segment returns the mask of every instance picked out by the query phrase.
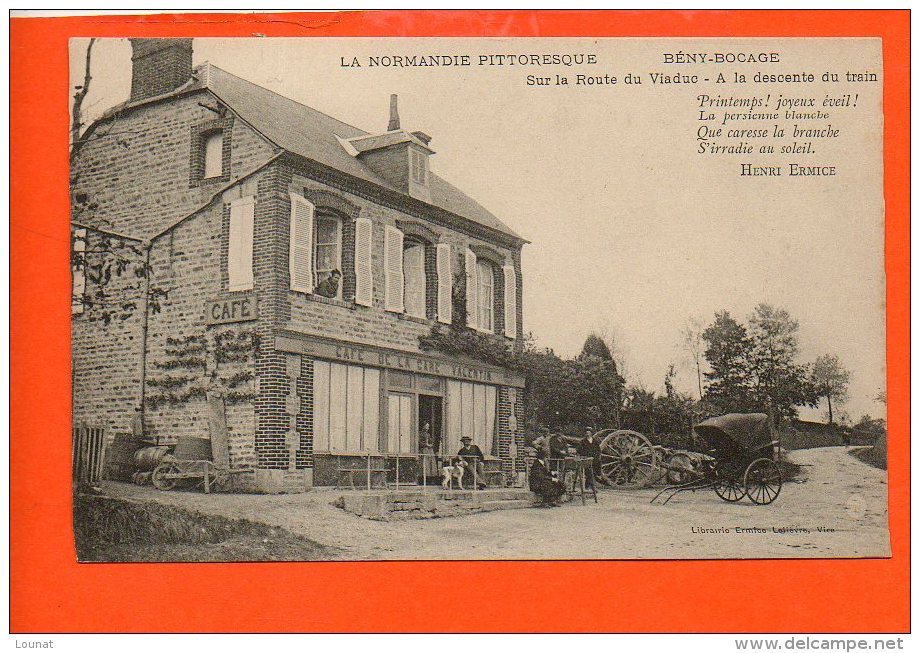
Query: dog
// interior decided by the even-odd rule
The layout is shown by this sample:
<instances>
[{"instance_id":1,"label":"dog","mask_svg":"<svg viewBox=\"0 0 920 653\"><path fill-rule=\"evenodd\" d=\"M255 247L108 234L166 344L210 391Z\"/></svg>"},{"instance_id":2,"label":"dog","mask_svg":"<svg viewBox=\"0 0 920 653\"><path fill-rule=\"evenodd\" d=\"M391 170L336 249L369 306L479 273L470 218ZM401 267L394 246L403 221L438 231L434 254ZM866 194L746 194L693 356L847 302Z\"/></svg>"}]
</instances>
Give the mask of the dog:
<instances>
[{"instance_id":1,"label":"dog","mask_svg":"<svg viewBox=\"0 0 920 653\"><path fill-rule=\"evenodd\" d=\"M443 489L452 489L453 480L456 480L461 490L463 490L463 477L467 464L464 460L456 460L450 461L446 461L442 469L442 482L441 484Z\"/></svg>"}]
</instances>

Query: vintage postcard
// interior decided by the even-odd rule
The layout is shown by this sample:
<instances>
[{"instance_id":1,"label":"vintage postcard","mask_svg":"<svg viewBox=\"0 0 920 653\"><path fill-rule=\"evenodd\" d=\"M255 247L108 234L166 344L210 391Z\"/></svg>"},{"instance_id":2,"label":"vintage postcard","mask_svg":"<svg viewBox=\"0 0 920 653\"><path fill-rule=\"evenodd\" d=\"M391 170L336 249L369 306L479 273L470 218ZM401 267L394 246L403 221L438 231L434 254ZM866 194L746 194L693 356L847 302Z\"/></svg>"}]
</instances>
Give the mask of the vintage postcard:
<instances>
[{"instance_id":1,"label":"vintage postcard","mask_svg":"<svg viewBox=\"0 0 920 653\"><path fill-rule=\"evenodd\" d=\"M70 39L70 130L74 536L79 561L747 559L889 557L883 165L882 40L870 38L106 38Z\"/></svg>"}]
</instances>

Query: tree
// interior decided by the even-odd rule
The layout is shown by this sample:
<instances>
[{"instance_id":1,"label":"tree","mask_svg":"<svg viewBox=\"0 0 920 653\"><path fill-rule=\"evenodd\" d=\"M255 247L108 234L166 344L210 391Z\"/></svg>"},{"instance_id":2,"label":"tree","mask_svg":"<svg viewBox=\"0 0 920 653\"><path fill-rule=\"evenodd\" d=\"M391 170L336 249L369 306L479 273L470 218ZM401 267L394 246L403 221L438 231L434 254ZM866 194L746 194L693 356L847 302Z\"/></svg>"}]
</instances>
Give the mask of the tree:
<instances>
[{"instance_id":1,"label":"tree","mask_svg":"<svg viewBox=\"0 0 920 653\"><path fill-rule=\"evenodd\" d=\"M700 318L692 317L687 320L681 332L683 346L690 358L696 370L698 385L699 397L702 401L703 395L703 377L701 364L704 352L703 326L703 322Z\"/></svg>"},{"instance_id":2,"label":"tree","mask_svg":"<svg viewBox=\"0 0 920 653\"><path fill-rule=\"evenodd\" d=\"M82 118L82 104L89 91L92 78L91 75L91 64L93 47L97 38L90 38L85 55L84 76L84 80L82 85L75 87L75 91L71 117L70 138L72 153L77 147L81 129L83 125Z\"/></svg>"},{"instance_id":3,"label":"tree","mask_svg":"<svg viewBox=\"0 0 920 653\"><path fill-rule=\"evenodd\" d=\"M785 310L761 302L755 309L749 320L751 350L748 358L754 380L754 399L757 404L773 412L776 419L797 417L795 407L801 405L817 406L818 397L812 381L811 372L808 366L795 363L798 352L798 322Z\"/></svg>"},{"instance_id":4,"label":"tree","mask_svg":"<svg viewBox=\"0 0 920 653\"><path fill-rule=\"evenodd\" d=\"M600 359L612 361L613 357L609 347L601 337L595 333L591 333L586 339L582 349L581 356L594 356Z\"/></svg>"},{"instance_id":5,"label":"tree","mask_svg":"<svg viewBox=\"0 0 920 653\"><path fill-rule=\"evenodd\" d=\"M702 332L702 338L706 345L704 355L712 371L704 373L707 383L705 395L706 400L713 403L723 412L746 412L754 406L752 391L753 382L750 372L750 362L748 358L751 347L751 342L745 327L734 319L726 310L716 314L713 323Z\"/></svg>"},{"instance_id":6,"label":"tree","mask_svg":"<svg viewBox=\"0 0 920 653\"><path fill-rule=\"evenodd\" d=\"M592 332L586 339L581 353L576 361L581 367L580 374L589 376L599 375L600 384L595 384L595 390L601 393L603 401L593 409L595 413L595 424L599 420L604 411L600 406L613 409L613 424L620 424L620 412L623 396L622 392L625 380L619 371L618 366L609 347L602 336Z\"/></svg>"},{"instance_id":7,"label":"tree","mask_svg":"<svg viewBox=\"0 0 920 653\"><path fill-rule=\"evenodd\" d=\"M671 362L665 375L664 382L665 396L670 399L673 399L677 394L674 384L674 381L676 377L676 370L675 365Z\"/></svg>"},{"instance_id":8,"label":"tree","mask_svg":"<svg viewBox=\"0 0 920 653\"><path fill-rule=\"evenodd\" d=\"M775 308L767 304L759 304L744 327L725 311L716 314L714 322L703 331L702 337L707 346L704 355L712 370L703 374L707 380L705 399L723 412L734 411L746 412L757 411L772 413L776 420L796 417L796 406L804 405L817 406L818 396L809 366L797 363L798 351L798 324L785 310Z\"/></svg>"},{"instance_id":9,"label":"tree","mask_svg":"<svg viewBox=\"0 0 920 653\"><path fill-rule=\"evenodd\" d=\"M828 414L828 424L834 423L833 401L845 401L847 397L850 378L850 372L843 367L836 355L826 354L817 358L813 366L812 372L815 389L820 397L826 399Z\"/></svg>"},{"instance_id":10,"label":"tree","mask_svg":"<svg viewBox=\"0 0 920 653\"><path fill-rule=\"evenodd\" d=\"M867 436L884 436L887 432L887 425L885 419L877 418L873 418L867 414L862 416L858 422L852 426L852 430L858 435Z\"/></svg>"}]
</instances>

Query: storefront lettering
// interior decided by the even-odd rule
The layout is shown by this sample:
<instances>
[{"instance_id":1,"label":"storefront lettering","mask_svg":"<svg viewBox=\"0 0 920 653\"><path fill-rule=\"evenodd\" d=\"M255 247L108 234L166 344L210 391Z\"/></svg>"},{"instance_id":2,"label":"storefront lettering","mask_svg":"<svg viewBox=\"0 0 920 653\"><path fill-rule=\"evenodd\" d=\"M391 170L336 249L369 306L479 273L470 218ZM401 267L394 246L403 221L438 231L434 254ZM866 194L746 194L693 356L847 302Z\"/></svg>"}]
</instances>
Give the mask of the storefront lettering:
<instances>
[{"instance_id":1,"label":"storefront lettering","mask_svg":"<svg viewBox=\"0 0 920 653\"><path fill-rule=\"evenodd\" d=\"M254 296L247 296L230 299L220 299L209 302L206 309L207 323L213 325L254 320L258 318L257 304Z\"/></svg>"},{"instance_id":2,"label":"storefront lettering","mask_svg":"<svg viewBox=\"0 0 920 653\"><path fill-rule=\"evenodd\" d=\"M358 362L371 362L369 361L365 361L364 353L361 349L345 346L336 346L335 355L337 359L347 361Z\"/></svg>"},{"instance_id":3,"label":"storefront lettering","mask_svg":"<svg viewBox=\"0 0 920 653\"><path fill-rule=\"evenodd\" d=\"M460 378L480 381L493 382L493 374L491 371L482 369L474 368L458 365L453 365L451 369L453 376Z\"/></svg>"},{"instance_id":4,"label":"storefront lettering","mask_svg":"<svg viewBox=\"0 0 920 653\"><path fill-rule=\"evenodd\" d=\"M439 362L431 360L419 358L407 355L392 354L379 352L377 356L377 364L383 367L440 375L442 375L441 366Z\"/></svg>"},{"instance_id":5,"label":"storefront lettering","mask_svg":"<svg viewBox=\"0 0 920 653\"><path fill-rule=\"evenodd\" d=\"M284 351L292 351L353 364L399 370L411 373L418 373L496 385L511 385L523 387L523 377L500 370L474 366L456 362L438 360L433 357L396 352L373 347L354 345L317 338L298 339L299 344L282 339L275 345Z\"/></svg>"}]
</instances>

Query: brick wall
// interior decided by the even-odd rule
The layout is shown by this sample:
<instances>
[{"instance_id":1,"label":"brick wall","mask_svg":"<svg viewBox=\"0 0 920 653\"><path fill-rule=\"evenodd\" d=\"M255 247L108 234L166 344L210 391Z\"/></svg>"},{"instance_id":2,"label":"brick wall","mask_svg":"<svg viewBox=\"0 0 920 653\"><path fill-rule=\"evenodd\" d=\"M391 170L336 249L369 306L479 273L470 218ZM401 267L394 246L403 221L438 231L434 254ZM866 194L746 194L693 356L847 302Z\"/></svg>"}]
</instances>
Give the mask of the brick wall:
<instances>
[{"instance_id":1,"label":"brick wall","mask_svg":"<svg viewBox=\"0 0 920 653\"><path fill-rule=\"evenodd\" d=\"M420 222L437 236L438 242L452 244L452 269L455 274L463 270L463 251L469 246L487 247L502 257L514 261L519 270L520 255L512 250L420 220L405 213L376 204L356 195L343 191L335 190L291 170L290 190L322 190L340 196L358 208L358 215L373 220L372 252L374 283L374 299L372 307L356 306L351 301L335 302L317 301L315 297L289 290L287 251L283 252L280 266L282 287L289 306L289 320L283 327L310 335L316 335L415 352L419 352L418 336L428 334L437 314L430 310L436 306L436 284L430 282L427 300L429 318L425 320L410 319L384 310L384 225L400 226L396 222ZM503 325L504 298L498 298L504 285L500 268L496 273L496 324ZM285 244L288 242L289 200L285 199L286 206L280 217L279 231ZM433 256L426 256L426 270L435 266ZM518 334L522 332L520 307L518 313Z\"/></svg>"},{"instance_id":2,"label":"brick wall","mask_svg":"<svg viewBox=\"0 0 920 653\"><path fill-rule=\"evenodd\" d=\"M147 381L178 374L197 377L196 384L207 387L208 370L164 370L161 366L174 358L167 354L167 338L179 339L191 335L203 335L208 341L208 369L214 369L215 338L220 334L250 332L258 328L255 322L208 326L205 311L208 301L238 295L227 291L226 255L228 248L229 216L228 203L234 199L257 194L261 177L257 175L231 190L208 207L174 229L171 234L155 241L151 250L152 281L170 290L160 312L149 316ZM148 433L170 443L180 436L209 437L206 398L196 397L176 405L152 406L149 400L161 391L148 382L146 424ZM227 404L227 421L232 467L255 465L255 415L251 401ZM237 372L255 373L256 358L254 351L249 361L221 364L218 369L223 379ZM254 392L256 382L250 381L228 391ZM258 285L254 293L259 296Z\"/></svg>"},{"instance_id":3,"label":"brick wall","mask_svg":"<svg viewBox=\"0 0 920 653\"><path fill-rule=\"evenodd\" d=\"M507 473L524 471L524 463L522 457L525 443L524 436L524 390L505 387L499 387L497 401L497 432L499 456L502 460L503 470ZM512 406L514 418L512 421Z\"/></svg>"},{"instance_id":4,"label":"brick wall","mask_svg":"<svg viewBox=\"0 0 920 653\"><path fill-rule=\"evenodd\" d=\"M141 310L127 311L127 319L115 319L106 324L99 310L85 309L81 315L72 315L71 330L73 397L73 423L105 427L110 437L117 433L129 433L135 406L140 404L141 353ZM139 307L143 284L139 279L130 273L112 277L105 290L112 296L123 296L126 301L135 300ZM87 229L86 250L92 251L101 247L101 234ZM88 278L86 292L92 294L98 289ZM142 263L142 257L138 257L134 263Z\"/></svg>"},{"instance_id":5,"label":"brick wall","mask_svg":"<svg viewBox=\"0 0 920 653\"><path fill-rule=\"evenodd\" d=\"M150 237L201 207L220 187L221 183L191 184L194 146L197 140L192 137L193 126L213 124L216 114L198 103L218 108L218 100L205 89L166 101L139 106L103 121L90 133L72 168L73 192L85 194L97 207L91 212L81 212L80 221L137 237ZM226 141L229 145L229 178L236 178L253 170L272 156L273 147L239 120L234 120Z\"/></svg>"},{"instance_id":6,"label":"brick wall","mask_svg":"<svg viewBox=\"0 0 920 653\"><path fill-rule=\"evenodd\" d=\"M189 80L192 72L192 38L173 39L133 38L131 42L133 52L132 61L132 74L131 99L136 100L156 96L173 90L181 86Z\"/></svg>"},{"instance_id":7,"label":"brick wall","mask_svg":"<svg viewBox=\"0 0 920 653\"><path fill-rule=\"evenodd\" d=\"M190 185L190 173L195 143L191 135L197 125L214 125L215 114L197 103L217 106L217 100L204 90L168 101L136 107L102 123L89 135L72 168L72 196L81 198L73 212L74 221L137 237L150 236L186 217L211 199L222 183ZM203 330L204 301L218 297L226 246L221 216L223 206L220 200L167 235L155 241L151 249L152 285L169 290L161 315L150 314L147 374L156 374L156 363L162 360L165 337L186 335ZM138 307L128 319L105 324L88 313L72 317L74 422L107 426L110 434L129 432L135 405L140 403L142 292L134 289L132 297ZM247 173L268 159L274 150L241 121L222 121L230 136L225 142L224 167L234 177ZM205 413L196 405L190 410L178 410L165 406L147 416L147 431L172 439L180 435L207 435ZM244 464L254 460L252 407L228 406L228 427L239 436L231 440L232 459ZM110 283L109 292L118 292L122 284L138 282L127 275Z\"/></svg>"},{"instance_id":8,"label":"brick wall","mask_svg":"<svg viewBox=\"0 0 920 653\"><path fill-rule=\"evenodd\" d=\"M259 467L263 469L287 469L289 465L289 453L286 440L290 425L290 416L287 411L287 402L291 392L291 380L288 374L288 362L285 354L274 350L274 336L278 326L286 321L288 313L286 295L289 278L288 270L276 263L288 259L289 241L289 218L282 220L280 216L289 216L290 202L288 194L289 174L283 166L276 164L269 167L259 179L255 215L254 246L254 281L259 294L260 307L258 325L261 344L256 362L256 372L258 383L255 411L256 418L255 445Z\"/></svg>"},{"instance_id":9,"label":"brick wall","mask_svg":"<svg viewBox=\"0 0 920 653\"><path fill-rule=\"evenodd\" d=\"M138 107L103 125L83 148L74 169L74 191L85 194L95 206L91 216L81 216L81 222L98 223L118 232L151 236L189 216L167 235L156 239L151 250L152 280L170 290L161 312L150 316L147 367L149 377L163 372L159 365L167 360L167 339L204 333L211 340L217 332L254 330L260 343L251 360L238 366L252 371L254 401L227 406L232 464L291 472L312 466L312 360L274 350L274 335L281 329L415 352L419 352L418 337L430 332L435 285L429 283L428 320L411 319L384 311L383 226L416 221L436 233L437 241L453 245L453 273L463 270L463 251L470 246L487 246L520 266L519 253L380 205L351 193L332 189L277 161L205 206L223 183L195 183L195 135L214 126L215 114L198 103L217 105L216 99L203 90L160 104ZM351 303L350 269L345 277L344 301L327 300L290 291L288 266L290 189L304 189L318 197L326 197L331 208L345 214L343 263L353 245L352 219L358 215L373 220L374 299L372 308ZM140 397L140 315L125 321L105 327L77 316L73 325L75 368L75 419L125 432ZM256 196L254 219L254 291L260 307L257 321L207 328L204 312L206 301L228 296L226 260L228 248L229 215L225 205L237 197ZM182 406L162 405L147 411L148 431L170 441L181 435L207 436L207 417L203 398L191 398ZM273 148L240 121L223 119L220 126L229 131L223 161L231 179L254 170L273 154ZM509 406L505 387L499 393L499 446L507 451L521 434L508 431ZM426 271L434 267L433 248L426 260ZM518 333L522 331L519 276Z\"/></svg>"}]
</instances>

